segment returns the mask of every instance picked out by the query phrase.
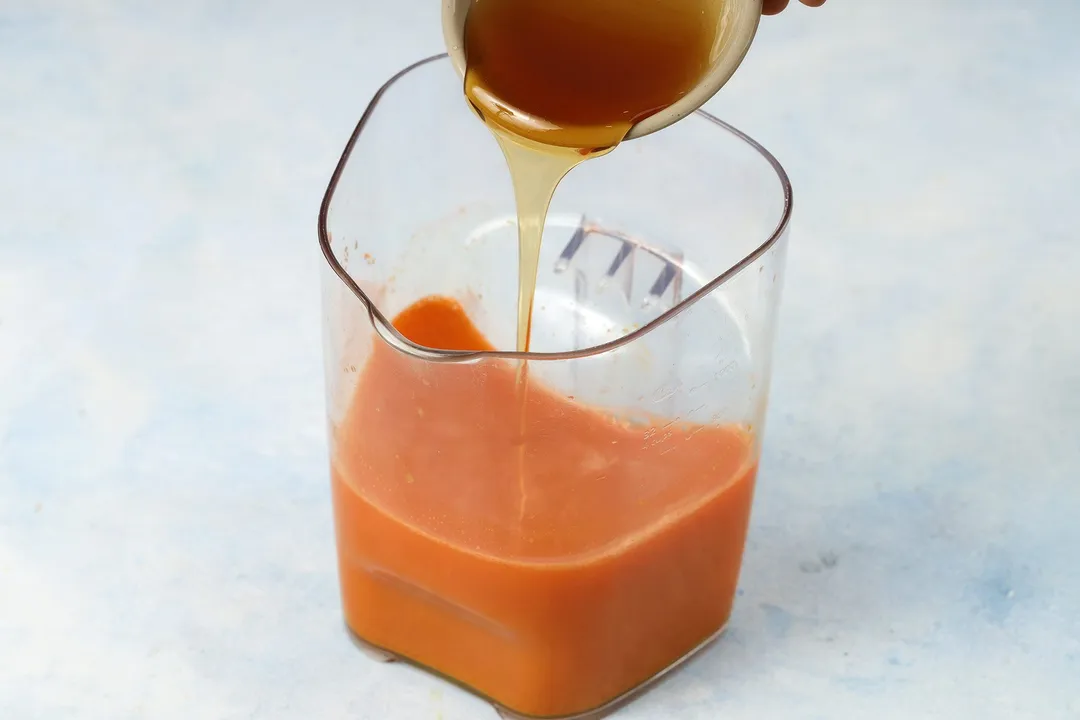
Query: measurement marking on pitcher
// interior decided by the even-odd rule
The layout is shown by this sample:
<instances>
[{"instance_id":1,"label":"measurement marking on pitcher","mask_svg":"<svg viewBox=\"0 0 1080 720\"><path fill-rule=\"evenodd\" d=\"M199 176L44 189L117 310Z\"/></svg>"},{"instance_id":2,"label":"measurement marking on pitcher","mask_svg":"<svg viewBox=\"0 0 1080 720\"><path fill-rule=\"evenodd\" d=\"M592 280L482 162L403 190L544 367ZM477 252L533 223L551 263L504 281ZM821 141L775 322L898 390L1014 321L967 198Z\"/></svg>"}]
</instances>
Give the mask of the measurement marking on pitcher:
<instances>
[{"instance_id":1,"label":"measurement marking on pitcher","mask_svg":"<svg viewBox=\"0 0 1080 720\"><path fill-rule=\"evenodd\" d=\"M657 391L654 397L653 403L661 403L673 397L678 393L679 387L678 385L671 387L660 386Z\"/></svg>"},{"instance_id":2,"label":"measurement marking on pitcher","mask_svg":"<svg viewBox=\"0 0 1080 720\"><path fill-rule=\"evenodd\" d=\"M631 255L633 251L633 245L624 240L621 246L615 257L610 264L604 276L601 281L602 288L612 280L624 263Z\"/></svg>"},{"instance_id":3,"label":"measurement marking on pitcher","mask_svg":"<svg viewBox=\"0 0 1080 720\"><path fill-rule=\"evenodd\" d=\"M560 254L554 268L555 273L560 273L568 269L573 258L584 242L586 238L586 232L583 220L582 224L579 224L571 238Z\"/></svg>"},{"instance_id":4,"label":"measurement marking on pitcher","mask_svg":"<svg viewBox=\"0 0 1080 720\"><path fill-rule=\"evenodd\" d=\"M645 299L644 304L647 307L654 305L660 301L670 285L675 281L677 273L677 269L672 263L667 263L659 276L654 283Z\"/></svg>"},{"instance_id":5,"label":"measurement marking on pitcher","mask_svg":"<svg viewBox=\"0 0 1080 720\"><path fill-rule=\"evenodd\" d=\"M731 374L736 368L738 363L733 359L713 374L715 379L719 380Z\"/></svg>"}]
</instances>

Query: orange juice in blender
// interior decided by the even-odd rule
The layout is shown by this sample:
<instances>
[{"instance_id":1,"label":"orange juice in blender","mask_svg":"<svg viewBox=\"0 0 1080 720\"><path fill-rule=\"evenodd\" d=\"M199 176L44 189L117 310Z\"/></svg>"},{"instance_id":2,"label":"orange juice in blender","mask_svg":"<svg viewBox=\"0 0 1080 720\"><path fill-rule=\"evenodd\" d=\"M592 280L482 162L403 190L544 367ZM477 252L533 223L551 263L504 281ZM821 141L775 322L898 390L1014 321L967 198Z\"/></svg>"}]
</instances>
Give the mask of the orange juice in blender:
<instances>
[{"instance_id":1,"label":"orange juice in blender","mask_svg":"<svg viewBox=\"0 0 1080 720\"><path fill-rule=\"evenodd\" d=\"M466 74L466 94L499 138L505 158L494 156L480 125L445 84L454 74L445 58L432 58L398 75L379 92L353 135L324 199L319 235L328 264L324 297L333 498L343 605L347 626L362 643L445 676L517 716L567 718L603 711L690 655L720 632L731 614L753 493L790 205L790 187L777 161L746 137L701 112L634 144L634 151L607 153L648 106L630 112L626 124L565 116L553 134L529 134L499 110L499 86L482 63ZM500 58L499 35L473 48L473 57ZM574 171L547 209L556 184L581 158L594 157ZM695 40L679 46L691 57L709 44ZM516 306L512 328L500 320ZM515 194L508 197L507 159ZM534 90L548 80L533 74Z\"/></svg>"}]
</instances>

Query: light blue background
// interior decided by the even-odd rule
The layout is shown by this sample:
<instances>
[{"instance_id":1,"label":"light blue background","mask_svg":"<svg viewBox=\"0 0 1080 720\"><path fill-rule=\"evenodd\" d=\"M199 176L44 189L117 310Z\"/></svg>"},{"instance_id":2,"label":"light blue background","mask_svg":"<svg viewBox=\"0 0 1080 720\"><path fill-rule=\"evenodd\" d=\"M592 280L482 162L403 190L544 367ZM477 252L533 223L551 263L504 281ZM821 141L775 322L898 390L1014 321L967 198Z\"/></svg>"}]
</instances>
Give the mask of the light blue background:
<instances>
[{"instance_id":1,"label":"light blue background","mask_svg":"<svg viewBox=\"0 0 1080 720\"><path fill-rule=\"evenodd\" d=\"M441 49L436 2L309 2L4 0L0 7L0 717L5 719L336 718L473 720L493 716L482 702L407 667L375 665L352 649L339 622L323 423L315 219L319 199L344 142L378 82L406 63ZM737 611L726 639L617 717L646 719L867 718L1074 718L1080 716L1080 294L1080 4L1069 0L831 0L826 7L767 19L743 69L709 107L759 139L787 165L796 189L796 212L764 463Z\"/></svg>"}]
</instances>

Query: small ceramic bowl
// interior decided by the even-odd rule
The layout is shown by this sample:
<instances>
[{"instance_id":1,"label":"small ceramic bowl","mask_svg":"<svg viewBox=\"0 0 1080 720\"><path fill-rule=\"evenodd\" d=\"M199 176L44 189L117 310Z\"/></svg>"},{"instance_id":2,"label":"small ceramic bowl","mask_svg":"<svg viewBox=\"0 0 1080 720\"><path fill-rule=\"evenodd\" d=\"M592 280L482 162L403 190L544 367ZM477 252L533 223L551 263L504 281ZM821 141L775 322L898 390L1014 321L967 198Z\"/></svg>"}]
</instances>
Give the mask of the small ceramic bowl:
<instances>
[{"instance_id":1,"label":"small ceramic bowl","mask_svg":"<svg viewBox=\"0 0 1080 720\"><path fill-rule=\"evenodd\" d=\"M709 0L719 5L717 39L714 45L710 70L703 77L700 83L674 104L634 125L625 138L632 139L652 133L681 119L700 107L724 85L742 62L754 38L760 20L762 0ZM466 18L473 0L443 0L442 20L444 37L449 56L462 77L465 71L464 33Z\"/></svg>"}]
</instances>

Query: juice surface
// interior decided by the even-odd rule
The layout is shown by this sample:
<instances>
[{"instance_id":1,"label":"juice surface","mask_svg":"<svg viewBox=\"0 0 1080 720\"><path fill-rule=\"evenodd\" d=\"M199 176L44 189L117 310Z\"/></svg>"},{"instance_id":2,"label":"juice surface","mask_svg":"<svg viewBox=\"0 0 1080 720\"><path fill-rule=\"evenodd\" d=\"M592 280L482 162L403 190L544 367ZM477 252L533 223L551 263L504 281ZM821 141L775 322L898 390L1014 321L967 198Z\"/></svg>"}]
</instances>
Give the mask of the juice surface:
<instances>
[{"instance_id":1,"label":"juice surface","mask_svg":"<svg viewBox=\"0 0 1080 720\"><path fill-rule=\"evenodd\" d=\"M522 400L514 365L502 360L447 364L418 361L376 339L348 414L335 429L332 476L344 613L349 627L363 639L435 670L520 713L537 716L566 716L594 709L645 682L717 632L729 618L747 528L756 464L751 436L740 428L669 423L632 424L584 406L533 382ZM431 297L415 304L395 318L395 328L418 344L446 349L492 349L455 301Z\"/></svg>"}]
</instances>

